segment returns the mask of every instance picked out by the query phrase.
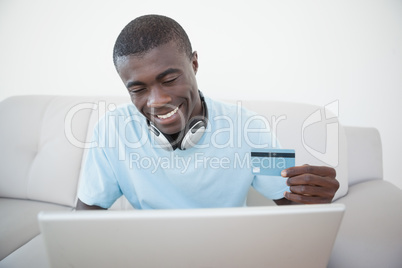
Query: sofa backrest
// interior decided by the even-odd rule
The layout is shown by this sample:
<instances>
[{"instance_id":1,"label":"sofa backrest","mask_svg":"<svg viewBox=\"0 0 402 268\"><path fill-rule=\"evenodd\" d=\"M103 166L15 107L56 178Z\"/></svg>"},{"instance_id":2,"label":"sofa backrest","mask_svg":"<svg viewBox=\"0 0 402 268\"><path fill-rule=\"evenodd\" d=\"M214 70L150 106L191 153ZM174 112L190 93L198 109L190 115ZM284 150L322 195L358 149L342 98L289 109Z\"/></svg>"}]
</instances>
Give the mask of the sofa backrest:
<instances>
[{"instance_id":1,"label":"sofa backrest","mask_svg":"<svg viewBox=\"0 0 402 268\"><path fill-rule=\"evenodd\" d=\"M347 139L348 161L348 180L349 186L366 181L377 180L383 180L383 170L382 147L380 133L376 128L366 127L346 126L345 131Z\"/></svg>"},{"instance_id":2,"label":"sofa backrest","mask_svg":"<svg viewBox=\"0 0 402 268\"><path fill-rule=\"evenodd\" d=\"M0 103L0 146L2 150L0 154L0 197L27 199L49 202L69 206L74 206L76 201L76 194L81 165L85 149L92 134L93 126L104 112L124 102L129 102L129 97L25 96L17 96L6 99ZM333 165L337 171L337 178L340 182L341 186L336 195L335 199L345 195L348 187L347 174L347 161L345 135L343 128L338 122L336 117L323 108L306 104L302 104L268 101L245 101L241 102L229 101L251 109L264 116L270 124L272 132L276 134L283 148L296 148L296 164Z\"/></svg>"},{"instance_id":3,"label":"sofa backrest","mask_svg":"<svg viewBox=\"0 0 402 268\"><path fill-rule=\"evenodd\" d=\"M8 98L0 103L0 146L1 150L0 159L0 197L28 199L54 203L69 206L75 206L75 198L83 150L73 145L66 139L65 124L66 115L81 101L90 101L90 98L55 96L18 96ZM72 122L73 134L78 140L85 140L87 132L88 120L92 111L91 109L82 109L76 113Z\"/></svg>"}]
</instances>

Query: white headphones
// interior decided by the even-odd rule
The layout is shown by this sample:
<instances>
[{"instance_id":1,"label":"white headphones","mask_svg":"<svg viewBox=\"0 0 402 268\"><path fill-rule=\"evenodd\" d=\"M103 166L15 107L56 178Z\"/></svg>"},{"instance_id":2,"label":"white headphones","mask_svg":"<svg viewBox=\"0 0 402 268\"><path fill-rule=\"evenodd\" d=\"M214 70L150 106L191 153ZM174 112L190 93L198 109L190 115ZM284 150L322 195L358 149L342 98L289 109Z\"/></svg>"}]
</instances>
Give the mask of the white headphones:
<instances>
[{"instance_id":1,"label":"white headphones","mask_svg":"<svg viewBox=\"0 0 402 268\"><path fill-rule=\"evenodd\" d=\"M202 118L196 118L189 121L188 126L184 129L188 131L186 131L184 136L180 133L178 140L174 141L170 136L166 136L159 130L156 127L153 123L147 120L148 128L151 134L151 137L164 149L169 151L173 151L178 148L181 150L185 150L190 148L197 144L203 135L207 127L208 113L207 107L203 95L200 90L199 93L204 113Z\"/></svg>"}]
</instances>

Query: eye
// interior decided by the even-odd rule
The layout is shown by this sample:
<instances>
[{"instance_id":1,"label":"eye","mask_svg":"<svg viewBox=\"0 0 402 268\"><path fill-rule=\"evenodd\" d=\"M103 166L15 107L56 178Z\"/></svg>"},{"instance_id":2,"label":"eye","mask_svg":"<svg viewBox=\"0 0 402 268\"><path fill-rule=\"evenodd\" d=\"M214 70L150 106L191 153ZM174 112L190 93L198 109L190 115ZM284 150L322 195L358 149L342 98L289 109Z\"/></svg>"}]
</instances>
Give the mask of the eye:
<instances>
[{"instance_id":1,"label":"eye","mask_svg":"<svg viewBox=\"0 0 402 268\"><path fill-rule=\"evenodd\" d=\"M138 94L144 91L146 89L144 88L137 88L133 89L130 89L129 92L131 94Z\"/></svg>"},{"instance_id":2,"label":"eye","mask_svg":"<svg viewBox=\"0 0 402 268\"><path fill-rule=\"evenodd\" d=\"M163 84L164 84L168 85L173 83L179 78L177 77L173 77L175 78L170 78L164 81Z\"/></svg>"}]
</instances>

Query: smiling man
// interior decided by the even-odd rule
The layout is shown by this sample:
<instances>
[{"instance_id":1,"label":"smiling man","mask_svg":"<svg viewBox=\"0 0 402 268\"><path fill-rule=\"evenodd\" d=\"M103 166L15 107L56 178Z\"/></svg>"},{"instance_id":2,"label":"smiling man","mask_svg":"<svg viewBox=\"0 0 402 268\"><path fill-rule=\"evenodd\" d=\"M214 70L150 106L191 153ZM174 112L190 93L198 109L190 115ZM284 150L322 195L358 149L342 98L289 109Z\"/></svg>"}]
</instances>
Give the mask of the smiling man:
<instances>
[{"instance_id":1,"label":"smiling man","mask_svg":"<svg viewBox=\"0 0 402 268\"><path fill-rule=\"evenodd\" d=\"M99 146L90 149L85 164L79 189L77 209L107 209L123 194L136 209L224 207L244 206L250 186L278 204L303 203L330 203L339 186L334 169L328 167L304 166L294 167L283 171L281 176L254 175L251 170L249 154L253 148L269 148L276 143L263 118L252 112L240 107L219 102L203 96L197 87L198 53L193 51L187 34L177 22L165 16L149 15L134 19L122 30L115 43L113 58L116 69L131 97L132 103L120 107L100 120L94 131L93 139L99 144L108 145L113 144L118 146Z\"/></svg>"},{"instance_id":2,"label":"smiling man","mask_svg":"<svg viewBox=\"0 0 402 268\"><path fill-rule=\"evenodd\" d=\"M198 68L197 53L195 52L188 55L177 48L176 44L173 40L165 44L162 44L143 55L129 55L116 58L116 68L120 76L127 88L133 103L137 108L155 128L159 130L176 141L179 135L191 119L198 118L203 116L203 109L199 94L195 75Z\"/></svg>"}]
</instances>

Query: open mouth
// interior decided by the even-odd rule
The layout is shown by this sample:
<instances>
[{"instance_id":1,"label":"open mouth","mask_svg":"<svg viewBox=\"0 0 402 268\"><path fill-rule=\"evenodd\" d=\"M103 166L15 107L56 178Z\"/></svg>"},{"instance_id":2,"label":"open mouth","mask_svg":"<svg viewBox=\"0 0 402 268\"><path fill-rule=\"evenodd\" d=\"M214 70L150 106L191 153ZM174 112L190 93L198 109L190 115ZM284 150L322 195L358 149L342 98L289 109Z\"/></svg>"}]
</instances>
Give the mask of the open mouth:
<instances>
[{"instance_id":1,"label":"open mouth","mask_svg":"<svg viewBox=\"0 0 402 268\"><path fill-rule=\"evenodd\" d=\"M169 118L175 114L176 114L179 109L179 107L176 107L175 109L168 113L163 115L157 115L156 114L157 118L161 119L165 119Z\"/></svg>"}]
</instances>

